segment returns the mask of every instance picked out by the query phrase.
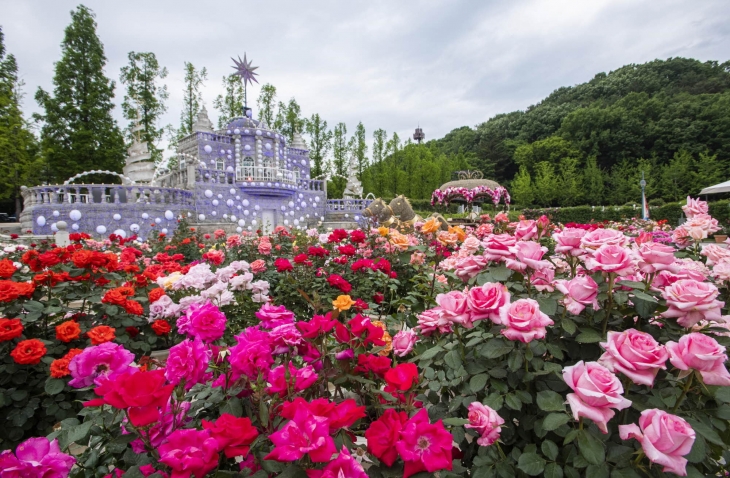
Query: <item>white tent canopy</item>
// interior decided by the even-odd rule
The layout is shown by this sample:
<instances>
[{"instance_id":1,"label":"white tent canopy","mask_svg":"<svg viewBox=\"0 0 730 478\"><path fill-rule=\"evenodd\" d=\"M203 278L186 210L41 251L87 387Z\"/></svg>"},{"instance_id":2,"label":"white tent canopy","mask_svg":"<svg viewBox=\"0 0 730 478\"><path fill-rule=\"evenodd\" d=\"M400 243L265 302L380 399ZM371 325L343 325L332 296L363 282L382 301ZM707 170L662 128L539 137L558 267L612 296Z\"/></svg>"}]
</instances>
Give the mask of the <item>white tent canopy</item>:
<instances>
[{"instance_id":1,"label":"white tent canopy","mask_svg":"<svg viewBox=\"0 0 730 478\"><path fill-rule=\"evenodd\" d=\"M700 195L709 194L714 194L719 193L730 192L730 180L722 183L705 188L700 192Z\"/></svg>"}]
</instances>

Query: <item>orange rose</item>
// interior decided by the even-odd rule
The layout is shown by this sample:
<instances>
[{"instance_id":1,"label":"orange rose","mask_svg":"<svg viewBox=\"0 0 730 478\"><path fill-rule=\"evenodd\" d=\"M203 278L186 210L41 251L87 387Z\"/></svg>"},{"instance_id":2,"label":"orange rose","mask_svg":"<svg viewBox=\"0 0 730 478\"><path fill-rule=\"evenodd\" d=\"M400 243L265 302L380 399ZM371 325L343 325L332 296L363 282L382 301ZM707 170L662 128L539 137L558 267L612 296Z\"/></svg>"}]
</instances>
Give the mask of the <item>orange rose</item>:
<instances>
[{"instance_id":1,"label":"orange rose","mask_svg":"<svg viewBox=\"0 0 730 478\"><path fill-rule=\"evenodd\" d=\"M466 238L466 234L464 230L461 227L457 226L452 226L454 227L449 227L449 231L448 232L456 235L458 241L461 242Z\"/></svg>"},{"instance_id":2,"label":"orange rose","mask_svg":"<svg viewBox=\"0 0 730 478\"><path fill-rule=\"evenodd\" d=\"M87 332L88 337L90 338L93 345L99 345L103 343L109 342L115 339L115 328L108 326L102 325L93 328Z\"/></svg>"},{"instance_id":3,"label":"orange rose","mask_svg":"<svg viewBox=\"0 0 730 478\"><path fill-rule=\"evenodd\" d=\"M388 235L390 229L384 226L382 226L378 228L378 230L379 234L384 237Z\"/></svg>"},{"instance_id":4,"label":"orange rose","mask_svg":"<svg viewBox=\"0 0 730 478\"><path fill-rule=\"evenodd\" d=\"M150 291L148 295L149 301L150 304L155 302L165 295L165 290L159 287Z\"/></svg>"},{"instance_id":5,"label":"orange rose","mask_svg":"<svg viewBox=\"0 0 730 478\"><path fill-rule=\"evenodd\" d=\"M8 259L2 259L0 262L0 278L5 279L9 279L17 270L12 261Z\"/></svg>"},{"instance_id":6,"label":"orange rose","mask_svg":"<svg viewBox=\"0 0 730 478\"><path fill-rule=\"evenodd\" d=\"M65 356L52 362L50 368L50 373L53 378L62 378L66 376L70 375L69 365L71 360L76 356L82 353L84 351L81 349L71 349Z\"/></svg>"},{"instance_id":7,"label":"orange rose","mask_svg":"<svg viewBox=\"0 0 730 478\"><path fill-rule=\"evenodd\" d=\"M30 339L19 342L15 348L10 354L16 363L21 364L35 365L40 363L42 357L46 354L47 350L43 342L37 339Z\"/></svg>"},{"instance_id":8,"label":"orange rose","mask_svg":"<svg viewBox=\"0 0 730 478\"><path fill-rule=\"evenodd\" d=\"M393 232L390 237L390 243L398 250L402 252L408 249L410 245L409 238L405 235L395 232Z\"/></svg>"},{"instance_id":9,"label":"orange rose","mask_svg":"<svg viewBox=\"0 0 730 478\"><path fill-rule=\"evenodd\" d=\"M137 315L143 315L143 309L142 305L138 302L133 300L127 300L124 305L125 311L130 314Z\"/></svg>"},{"instance_id":10,"label":"orange rose","mask_svg":"<svg viewBox=\"0 0 730 478\"><path fill-rule=\"evenodd\" d=\"M426 233L433 233L439 230L441 226L440 221L436 217L432 217L425 222L421 227L421 232Z\"/></svg>"},{"instance_id":11,"label":"orange rose","mask_svg":"<svg viewBox=\"0 0 730 478\"><path fill-rule=\"evenodd\" d=\"M349 295L339 295L333 302L334 308L340 311L349 310L355 303Z\"/></svg>"},{"instance_id":12,"label":"orange rose","mask_svg":"<svg viewBox=\"0 0 730 478\"><path fill-rule=\"evenodd\" d=\"M79 338L81 333L81 329L78 323L72 320L70 320L59 324L61 325L56 326L56 338L61 341L67 343L71 341Z\"/></svg>"},{"instance_id":13,"label":"orange rose","mask_svg":"<svg viewBox=\"0 0 730 478\"><path fill-rule=\"evenodd\" d=\"M23 331L23 325L19 319L12 319L0 318L0 342L9 341L21 336Z\"/></svg>"},{"instance_id":14,"label":"orange rose","mask_svg":"<svg viewBox=\"0 0 730 478\"><path fill-rule=\"evenodd\" d=\"M159 336L166 335L171 331L171 327L168 322L164 320L159 319L155 320L151 326L152 330Z\"/></svg>"},{"instance_id":15,"label":"orange rose","mask_svg":"<svg viewBox=\"0 0 730 478\"><path fill-rule=\"evenodd\" d=\"M456 234L444 231L441 231L437 236L438 241L443 245L448 246L452 246L456 244L458 240L458 238Z\"/></svg>"}]
</instances>

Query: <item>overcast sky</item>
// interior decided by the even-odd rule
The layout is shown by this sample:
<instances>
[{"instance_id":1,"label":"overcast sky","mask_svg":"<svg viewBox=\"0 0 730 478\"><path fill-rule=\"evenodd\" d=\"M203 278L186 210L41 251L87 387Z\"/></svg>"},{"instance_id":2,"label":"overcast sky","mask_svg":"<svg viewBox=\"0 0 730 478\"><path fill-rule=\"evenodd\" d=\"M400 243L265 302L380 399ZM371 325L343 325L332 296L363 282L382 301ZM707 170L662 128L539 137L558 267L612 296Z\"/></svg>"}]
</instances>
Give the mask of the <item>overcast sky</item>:
<instances>
[{"instance_id":1,"label":"overcast sky","mask_svg":"<svg viewBox=\"0 0 730 478\"><path fill-rule=\"evenodd\" d=\"M279 99L297 98L305 117L318 112L330 125L345 121L350 134L361 120L370 138L374 129L381 128L407 138L419 122L428 139L437 138L462 125L474 126L499 113L527 108L559 87L578 84L626 64L678 56L721 61L730 60L730 4L728 0L660 1L653 0L411 1L316 1L218 2L174 0L85 1L97 15L98 31L108 58L106 74L117 81L116 103L120 105L124 92L117 79L130 51L151 51L170 72L166 82L171 93L163 124L179 125L184 61L208 68L209 76L202 95L215 123L217 114L212 107L213 98L222 91L221 78L233 71L231 57L246 53L260 72L259 82L276 85ZM61 0L32 1L0 0L1 22L8 51L16 55L27 95L23 106L27 115L39 109L33 96L39 86L51 91L54 62L60 58L60 43L76 2ZM259 94L259 84L249 92L249 105ZM124 125L119 106L114 116Z\"/></svg>"}]
</instances>

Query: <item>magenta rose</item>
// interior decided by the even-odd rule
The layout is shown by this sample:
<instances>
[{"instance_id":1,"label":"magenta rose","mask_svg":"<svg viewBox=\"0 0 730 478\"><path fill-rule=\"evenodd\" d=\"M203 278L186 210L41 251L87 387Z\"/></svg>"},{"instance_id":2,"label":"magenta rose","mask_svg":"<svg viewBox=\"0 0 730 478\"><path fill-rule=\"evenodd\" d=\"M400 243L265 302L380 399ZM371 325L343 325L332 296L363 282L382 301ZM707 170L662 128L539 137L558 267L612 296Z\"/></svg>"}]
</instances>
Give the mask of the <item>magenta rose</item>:
<instances>
[{"instance_id":1,"label":"magenta rose","mask_svg":"<svg viewBox=\"0 0 730 478\"><path fill-rule=\"evenodd\" d=\"M708 203L699 199L693 199L688 196L687 199L687 204L682 207L682 209L688 219L692 219L694 217L698 215L707 215L709 210Z\"/></svg>"},{"instance_id":2,"label":"magenta rose","mask_svg":"<svg viewBox=\"0 0 730 478\"><path fill-rule=\"evenodd\" d=\"M170 434L166 443L158 448L160 456L159 461L171 467L173 477L193 476L198 477L203 477L218 465L219 459L218 443L212 436L209 430L181 429Z\"/></svg>"},{"instance_id":3,"label":"magenta rose","mask_svg":"<svg viewBox=\"0 0 730 478\"><path fill-rule=\"evenodd\" d=\"M640 271L648 274L657 272L663 270L670 270L675 261L674 248L660 243L649 242L641 245L637 250L638 262L638 266Z\"/></svg>"},{"instance_id":4,"label":"magenta rose","mask_svg":"<svg viewBox=\"0 0 730 478\"><path fill-rule=\"evenodd\" d=\"M586 235L587 231L583 229L575 228L564 228L561 232L552 234L552 236L556 243L555 248L556 253L573 256L578 256L584 254L585 252L581 247L581 240Z\"/></svg>"},{"instance_id":5,"label":"magenta rose","mask_svg":"<svg viewBox=\"0 0 730 478\"><path fill-rule=\"evenodd\" d=\"M509 304L510 300L510 294L504 284L500 283L486 283L481 286L471 288L467 294L467 302L471 315L471 320L474 321L489 319L498 324L500 323L500 317L501 309Z\"/></svg>"},{"instance_id":6,"label":"magenta rose","mask_svg":"<svg viewBox=\"0 0 730 478\"><path fill-rule=\"evenodd\" d=\"M39 477L55 478L68 476L76 460L73 456L62 453L56 439L50 441L46 437L30 438L19 444L14 455L9 449L0 453L0 476L12 478Z\"/></svg>"},{"instance_id":7,"label":"magenta rose","mask_svg":"<svg viewBox=\"0 0 730 478\"><path fill-rule=\"evenodd\" d=\"M596 250L602 246L607 245L626 246L630 240L623 232L613 229L596 229L585 234L581 240L581 246L583 249Z\"/></svg>"},{"instance_id":8,"label":"magenta rose","mask_svg":"<svg viewBox=\"0 0 730 478\"><path fill-rule=\"evenodd\" d=\"M690 452L695 440L695 433L691 426L682 418L659 409L646 409L641 414L638 427L637 424L619 425L619 435L622 440L636 439L642 446L644 453L651 462L664 466L663 472L670 472L680 476L687 476L686 467L688 460L683 457Z\"/></svg>"},{"instance_id":9,"label":"magenta rose","mask_svg":"<svg viewBox=\"0 0 730 478\"><path fill-rule=\"evenodd\" d=\"M287 366L281 365L272 369L268 375L269 387L265 390L271 394L277 393L282 397L291 392L296 393L304 390L313 384L318 379L318 375L311 365L307 365L298 370L291 362Z\"/></svg>"},{"instance_id":10,"label":"magenta rose","mask_svg":"<svg viewBox=\"0 0 730 478\"><path fill-rule=\"evenodd\" d=\"M491 234L483 241L484 251L484 255L489 261L500 262L508 258L512 258L513 254L509 249L517 243L515 237L509 234L503 234L495 235Z\"/></svg>"},{"instance_id":11,"label":"magenta rose","mask_svg":"<svg viewBox=\"0 0 730 478\"><path fill-rule=\"evenodd\" d=\"M266 303L255 314L260 321L263 328L272 329L280 325L294 323L295 319L294 313L286 309L284 305L276 306Z\"/></svg>"},{"instance_id":12,"label":"magenta rose","mask_svg":"<svg viewBox=\"0 0 730 478\"><path fill-rule=\"evenodd\" d=\"M185 382L185 389L188 390L198 383L203 383L208 378L206 372L213 352L199 339L194 340L187 339L171 348L168 357L165 368L165 376L170 383L177 384L183 379Z\"/></svg>"},{"instance_id":13,"label":"magenta rose","mask_svg":"<svg viewBox=\"0 0 730 478\"><path fill-rule=\"evenodd\" d=\"M603 433L607 433L607 423L616 414L612 409L621 410L630 406L632 402L623 397L623 388L618 378L605 367L596 362L586 362L581 361L563 369L563 377L567 385L576 392L567 395L567 399L573 413L574 419L578 420L582 417L591 419Z\"/></svg>"},{"instance_id":14,"label":"magenta rose","mask_svg":"<svg viewBox=\"0 0 730 478\"><path fill-rule=\"evenodd\" d=\"M521 299L512 303L507 307L502 308L500 319L501 323L505 328L500 333L510 340L517 340L524 343L528 343L534 339L541 339L545 337L546 333L546 326L550 326L555 323L545 314L540 311L537 301L530 299Z\"/></svg>"},{"instance_id":15,"label":"magenta rose","mask_svg":"<svg viewBox=\"0 0 730 478\"><path fill-rule=\"evenodd\" d=\"M122 345L107 342L100 345L88 347L80 354L74 357L69 364L69 370L73 379L68 384L75 388L89 387L93 384L99 385L108 379L112 379L126 372L131 368L131 364L134 360L134 354L125 349Z\"/></svg>"},{"instance_id":16,"label":"magenta rose","mask_svg":"<svg viewBox=\"0 0 730 478\"><path fill-rule=\"evenodd\" d=\"M684 327L692 327L701 320L712 321L721 321L723 302L716 299L719 293L717 287L712 284L691 279L682 279L675 282L664 289L662 295L666 300L669 307L667 311L663 312L662 316L668 318L677 318L678 324Z\"/></svg>"},{"instance_id":17,"label":"magenta rose","mask_svg":"<svg viewBox=\"0 0 730 478\"><path fill-rule=\"evenodd\" d=\"M435 300L441 309L440 313L442 318L450 322L462 325L467 328L473 327L470 316L469 310L467 304L467 295L460 291L451 291L445 294L438 294Z\"/></svg>"},{"instance_id":18,"label":"magenta rose","mask_svg":"<svg viewBox=\"0 0 730 478\"><path fill-rule=\"evenodd\" d=\"M556 288L565 295L563 303L568 311L574 315L578 315L584 310L587 305L591 305L594 310L599 310L599 305L597 301L598 286L594 280L588 275L579 275L570 280L556 280L555 283Z\"/></svg>"},{"instance_id":19,"label":"magenta rose","mask_svg":"<svg viewBox=\"0 0 730 478\"><path fill-rule=\"evenodd\" d=\"M696 332L682 336L678 342L667 342L666 347L670 356L670 362L677 368L683 371L697 370L700 374L704 383L708 385L730 386L730 375L724 364L727 360L726 349L713 338L701 333ZM680 373L680 378L689 374L689 372Z\"/></svg>"},{"instance_id":20,"label":"magenta rose","mask_svg":"<svg viewBox=\"0 0 730 478\"><path fill-rule=\"evenodd\" d=\"M550 262L541 259L547 251L548 253L548 248L540 245L539 243L531 241L519 242L510 249L516 258L512 259L506 259L506 266L511 269L521 272L528 268L535 270L542 270L551 267Z\"/></svg>"},{"instance_id":21,"label":"magenta rose","mask_svg":"<svg viewBox=\"0 0 730 478\"><path fill-rule=\"evenodd\" d=\"M204 304L192 304L187 311L185 316L178 320L178 327L181 333L185 333L194 338L198 338L205 342L212 342L221 338L225 332L226 322L226 318L222 311L215 305L209 301ZM185 325L183 331L180 327L181 320Z\"/></svg>"},{"instance_id":22,"label":"magenta rose","mask_svg":"<svg viewBox=\"0 0 730 478\"><path fill-rule=\"evenodd\" d=\"M522 241L527 241L537 236L538 230L536 221L532 220L521 220L516 225L514 234L516 239Z\"/></svg>"},{"instance_id":23,"label":"magenta rose","mask_svg":"<svg viewBox=\"0 0 730 478\"><path fill-rule=\"evenodd\" d=\"M669 354L665 347L658 343L650 334L631 329L621 332L608 331L607 342L599 344L606 352L599 358L599 363L611 371L623 373L635 383L641 385L652 386L659 369L666 369L666 362L669 358Z\"/></svg>"},{"instance_id":24,"label":"magenta rose","mask_svg":"<svg viewBox=\"0 0 730 478\"><path fill-rule=\"evenodd\" d=\"M469 428L473 429L479 433L480 437L476 442L482 446L490 446L499 439L501 431L501 427L504 423L504 419L494 410L488 406L486 406L479 402L472 402L468 408L468 418L470 423L465 425L465 428Z\"/></svg>"},{"instance_id":25,"label":"magenta rose","mask_svg":"<svg viewBox=\"0 0 730 478\"><path fill-rule=\"evenodd\" d=\"M599 271L609 273L614 273L620 276L632 274L635 270L631 255L627 249L623 246L607 244L601 246L596 250L585 261L586 268L592 271Z\"/></svg>"},{"instance_id":26,"label":"magenta rose","mask_svg":"<svg viewBox=\"0 0 730 478\"><path fill-rule=\"evenodd\" d=\"M393 354L399 357L403 357L412 351L418 339L418 337L415 331L411 329L405 329L407 330L402 330L395 334L392 340Z\"/></svg>"}]
</instances>

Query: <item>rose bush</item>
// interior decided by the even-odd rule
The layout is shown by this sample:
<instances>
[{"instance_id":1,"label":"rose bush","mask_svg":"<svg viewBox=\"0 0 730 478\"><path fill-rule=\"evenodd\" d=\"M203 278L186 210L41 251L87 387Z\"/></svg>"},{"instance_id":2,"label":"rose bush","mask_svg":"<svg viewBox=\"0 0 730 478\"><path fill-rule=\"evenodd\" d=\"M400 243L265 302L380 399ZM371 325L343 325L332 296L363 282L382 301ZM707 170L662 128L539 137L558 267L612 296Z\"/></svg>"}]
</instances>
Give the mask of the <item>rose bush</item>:
<instances>
[{"instance_id":1,"label":"rose bush","mask_svg":"<svg viewBox=\"0 0 730 478\"><path fill-rule=\"evenodd\" d=\"M504 214L477 227L442 231L418 224L412 233L373 227L366 230L305 231L277 228L272 234L202 235L181 224L174 236L142 242L114 237L100 243L75 233L71 247L8 245L0 262L0 351L1 477L45 472L74 477L293 476L325 477L468 476L625 477L673 474L699 476L723 474L730 456L730 374L726 368L728 275L730 256L700 245L703 233L677 232L674 246L654 240L654 231L552 225L545 219L510 223ZM687 204L698 231L710 231L713 223L701 201Z\"/></svg>"}]
</instances>

